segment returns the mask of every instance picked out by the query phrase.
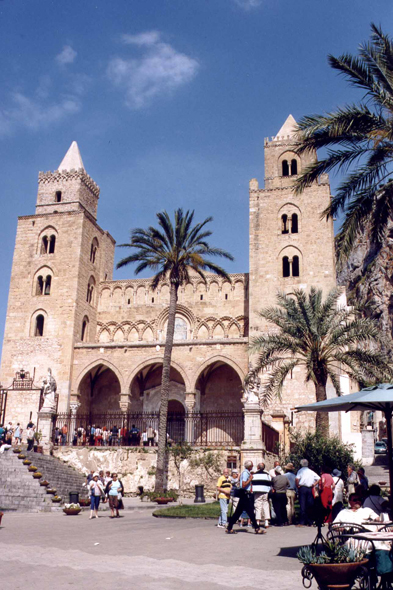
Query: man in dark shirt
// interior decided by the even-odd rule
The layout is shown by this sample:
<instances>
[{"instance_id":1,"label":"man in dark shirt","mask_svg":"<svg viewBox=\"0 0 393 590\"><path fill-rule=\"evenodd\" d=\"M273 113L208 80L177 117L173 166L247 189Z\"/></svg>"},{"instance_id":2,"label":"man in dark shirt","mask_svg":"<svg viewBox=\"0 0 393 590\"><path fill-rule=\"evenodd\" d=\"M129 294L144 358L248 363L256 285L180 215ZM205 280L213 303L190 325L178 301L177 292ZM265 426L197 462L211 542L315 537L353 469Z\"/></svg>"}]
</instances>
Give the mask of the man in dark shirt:
<instances>
[{"instance_id":1,"label":"man in dark shirt","mask_svg":"<svg viewBox=\"0 0 393 590\"><path fill-rule=\"evenodd\" d=\"M118 435L119 431L117 427L118 426L113 426L111 430L110 442L111 446L116 446L118 443Z\"/></svg>"},{"instance_id":2,"label":"man in dark shirt","mask_svg":"<svg viewBox=\"0 0 393 590\"><path fill-rule=\"evenodd\" d=\"M139 446L140 438L140 432L138 428L133 424L131 429L130 432L131 446Z\"/></svg>"}]
</instances>

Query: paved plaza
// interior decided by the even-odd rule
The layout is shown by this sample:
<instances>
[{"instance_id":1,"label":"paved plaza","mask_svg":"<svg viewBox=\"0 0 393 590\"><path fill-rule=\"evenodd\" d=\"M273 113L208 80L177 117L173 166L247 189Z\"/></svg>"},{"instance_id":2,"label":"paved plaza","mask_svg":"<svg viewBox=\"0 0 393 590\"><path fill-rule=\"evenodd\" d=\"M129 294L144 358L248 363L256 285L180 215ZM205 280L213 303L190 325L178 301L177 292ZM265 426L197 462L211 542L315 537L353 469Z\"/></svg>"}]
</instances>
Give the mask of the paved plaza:
<instances>
[{"instance_id":1,"label":"paved plaza","mask_svg":"<svg viewBox=\"0 0 393 590\"><path fill-rule=\"evenodd\" d=\"M228 588L297 590L302 588L300 572L302 566L295 557L298 547L311 542L316 534L315 529L289 527L269 529L266 535L257 536L249 529L240 529L237 535L228 536L210 520L157 519L152 517L152 507L137 504L135 500L130 503L120 519L109 519L109 511L101 511L99 519L90 521L88 510L75 517L65 516L62 512L25 514L19 513L6 513L0 528L1 587L5 590L27 589L34 590L77 588L105 588L149 590L174 590L186 588L193 590L218 590Z\"/></svg>"}]
</instances>

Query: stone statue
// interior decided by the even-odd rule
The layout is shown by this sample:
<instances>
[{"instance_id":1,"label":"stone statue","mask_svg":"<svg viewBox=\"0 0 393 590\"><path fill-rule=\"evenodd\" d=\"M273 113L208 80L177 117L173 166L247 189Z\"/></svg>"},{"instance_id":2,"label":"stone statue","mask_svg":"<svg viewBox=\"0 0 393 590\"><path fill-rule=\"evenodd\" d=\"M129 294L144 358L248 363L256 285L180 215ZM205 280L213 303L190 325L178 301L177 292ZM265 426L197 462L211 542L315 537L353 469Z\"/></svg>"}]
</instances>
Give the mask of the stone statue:
<instances>
[{"instance_id":1,"label":"stone statue","mask_svg":"<svg viewBox=\"0 0 393 590\"><path fill-rule=\"evenodd\" d=\"M50 368L48 368L48 372L47 376L43 380L43 385L42 390L44 398L44 402L41 410L44 410L54 412L56 409L56 402L55 395L57 388L56 381L53 376Z\"/></svg>"},{"instance_id":2,"label":"stone statue","mask_svg":"<svg viewBox=\"0 0 393 590\"><path fill-rule=\"evenodd\" d=\"M256 375L252 373L252 366L250 362L249 367L249 372L246 384L244 388L242 401L245 403L259 404L259 393L261 389L261 379Z\"/></svg>"}]
</instances>

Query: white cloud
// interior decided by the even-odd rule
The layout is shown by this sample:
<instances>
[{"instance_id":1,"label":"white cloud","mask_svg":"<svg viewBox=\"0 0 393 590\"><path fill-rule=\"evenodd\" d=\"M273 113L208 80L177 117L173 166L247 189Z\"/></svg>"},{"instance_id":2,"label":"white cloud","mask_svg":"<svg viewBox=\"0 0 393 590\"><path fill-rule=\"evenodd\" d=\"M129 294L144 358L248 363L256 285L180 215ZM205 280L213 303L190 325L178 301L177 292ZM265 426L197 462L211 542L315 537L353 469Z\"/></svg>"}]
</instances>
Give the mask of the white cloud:
<instances>
[{"instance_id":1,"label":"white cloud","mask_svg":"<svg viewBox=\"0 0 393 590\"><path fill-rule=\"evenodd\" d=\"M24 127L33 130L44 128L60 121L66 117L76 113L80 110L81 106L78 100L73 97L66 97L54 102L46 104L38 98L33 99L28 97L20 92L13 92L10 106L0 110L0 135L8 135L15 131L18 127Z\"/></svg>"},{"instance_id":2,"label":"white cloud","mask_svg":"<svg viewBox=\"0 0 393 590\"><path fill-rule=\"evenodd\" d=\"M237 5L245 10L251 10L260 6L261 5L263 0L234 0L235 4Z\"/></svg>"},{"instance_id":3,"label":"white cloud","mask_svg":"<svg viewBox=\"0 0 393 590\"><path fill-rule=\"evenodd\" d=\"M123 44L133 45L141 49L143 53L140 57L126 58L116 57L109 62L107 73L110 80L117 86L126 90L126 103L130 108L137 109L143 108L155 98L170 94L179 87L191 81L195 76L200 65L197 60L177 51L169 44L160 41L160 33L156 31L150 31L135 35L122 35Z\"/></svg>"},{"instance_id":4,"label":"white cloud","mask_svg":"<svg viewBox=\"0 0 393 590\"><path fill-rule=\"evenodd\" d=\"M55 59L60 65L64 65L69 64L74 62L77 56L77 52L69 45L65 45L62 51L57 55Z\"/></svg>"}]
</instances>

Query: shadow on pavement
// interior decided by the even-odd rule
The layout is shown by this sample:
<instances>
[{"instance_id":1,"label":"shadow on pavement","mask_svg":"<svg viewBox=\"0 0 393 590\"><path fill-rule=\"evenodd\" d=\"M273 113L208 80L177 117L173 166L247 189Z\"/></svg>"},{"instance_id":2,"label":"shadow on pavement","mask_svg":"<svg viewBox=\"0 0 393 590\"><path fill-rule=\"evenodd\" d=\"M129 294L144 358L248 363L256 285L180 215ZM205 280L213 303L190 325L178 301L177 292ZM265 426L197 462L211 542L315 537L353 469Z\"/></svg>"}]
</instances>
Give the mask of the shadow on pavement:
<instances>
[{"instance_id":1,"label":"shadow on pavement","mask_svg":"<svg viewBox=\"0 0 393 590\"><path fill-rule=\"evenodd\" d=\"M302 544L302 545L287 547L282 547L277 555L280 557L295 558L297 559L297 554L300 549L306 545L307 544Z\"/></svg>"}]
</instances>

